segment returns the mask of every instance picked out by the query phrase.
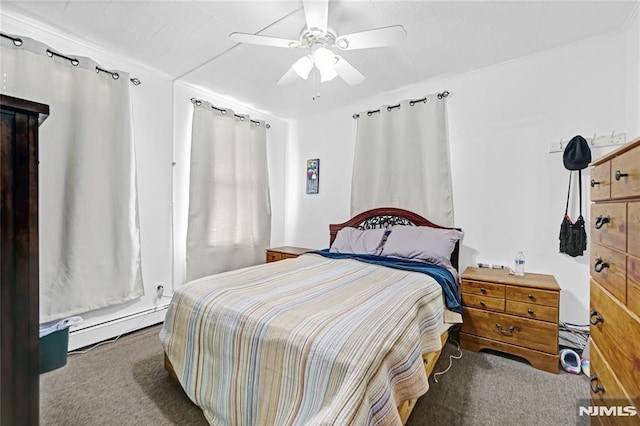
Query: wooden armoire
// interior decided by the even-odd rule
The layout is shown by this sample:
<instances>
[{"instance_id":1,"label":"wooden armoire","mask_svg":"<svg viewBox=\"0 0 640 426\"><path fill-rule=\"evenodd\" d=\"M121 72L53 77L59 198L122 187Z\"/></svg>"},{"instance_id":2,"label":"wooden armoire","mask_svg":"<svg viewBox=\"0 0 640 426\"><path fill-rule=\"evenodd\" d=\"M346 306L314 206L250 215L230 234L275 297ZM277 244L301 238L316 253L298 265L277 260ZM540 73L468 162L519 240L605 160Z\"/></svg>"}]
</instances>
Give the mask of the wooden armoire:
<instances>
[{"instance_id":1,"label":"wooden armoire","mask_svg":"<svg viewBox=\"0 0 640 426\"><path fill-rule=\"evenodd\" d=\"M39 420L39 259L38 234L38 134L39 126L49 114L49 106L4 95L0 95L1 101L0 140L0 232L1 236L0 257L0 426L37 425Z\"/></svg>"}]
</instances>

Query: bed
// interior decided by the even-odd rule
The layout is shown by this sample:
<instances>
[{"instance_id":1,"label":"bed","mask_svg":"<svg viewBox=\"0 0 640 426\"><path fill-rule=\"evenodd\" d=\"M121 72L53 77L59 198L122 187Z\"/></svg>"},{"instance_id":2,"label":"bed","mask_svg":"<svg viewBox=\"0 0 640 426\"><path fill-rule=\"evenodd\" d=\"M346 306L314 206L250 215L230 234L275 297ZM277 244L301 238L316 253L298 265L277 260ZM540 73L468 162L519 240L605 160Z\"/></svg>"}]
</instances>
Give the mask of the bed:
<instances>
[{"instance_id":1,"label":"bed","mask_svg":"<svg viewBox=\"0 0 640 426\"><path fill-rule=\"evenodd\" d=\"M453 312L459 304L456 270L458 266L459 238L451 243L447 268L426 262L381 255L385 252L354 254L333 250L349 231L373 238L388 229L381 244L397 242L402 230L425 231L460 232L458 228L441 227L414 213L397 208L382 208L364 212L343 223L330 225L330 250L311 252L292 259L250 267L198 279L184 285L174 294L160 337L165 353L165 368L193 402L200 407L210 424L355 424L399 425L406 422L418 398L428 390L428 380L453 323L461 322L461 317Z\"/></svg>"}]
</instances>

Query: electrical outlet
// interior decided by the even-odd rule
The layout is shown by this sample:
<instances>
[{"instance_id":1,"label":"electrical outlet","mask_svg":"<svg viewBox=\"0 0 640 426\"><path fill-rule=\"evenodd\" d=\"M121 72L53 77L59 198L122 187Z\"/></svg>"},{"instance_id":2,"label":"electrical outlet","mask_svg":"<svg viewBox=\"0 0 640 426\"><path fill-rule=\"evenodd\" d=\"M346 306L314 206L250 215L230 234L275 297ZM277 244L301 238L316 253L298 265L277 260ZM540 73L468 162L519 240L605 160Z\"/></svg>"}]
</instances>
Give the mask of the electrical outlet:
<instances>
[{"instance_id":1,"label":"electrical outlet","mask_svg":"<svg viewBox=\"0 0 640 426\"><path fill-rule=\"evenodd\" d=\"M158 299L162 298L164 291L164 283L162 282L160 282L156 284L156 299Z\"/></svg>"}]
</instances>

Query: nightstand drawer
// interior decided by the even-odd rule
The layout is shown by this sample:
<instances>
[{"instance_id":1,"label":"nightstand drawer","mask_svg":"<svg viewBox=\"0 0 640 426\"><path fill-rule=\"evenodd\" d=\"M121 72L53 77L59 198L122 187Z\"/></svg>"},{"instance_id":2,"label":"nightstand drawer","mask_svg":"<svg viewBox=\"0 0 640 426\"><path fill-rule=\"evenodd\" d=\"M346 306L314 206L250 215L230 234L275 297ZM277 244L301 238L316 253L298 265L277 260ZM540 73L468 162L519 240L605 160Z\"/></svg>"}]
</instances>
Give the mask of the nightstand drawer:
<instances>
[{"instance_id":1,"label":"nightstand drawer","mask_svg":"<svg viewBox=\"0 0 640 426\"><path fill-rule=\"evenodd\" d=\"M559 294L558 292L543 290L517 286L506 286L506 299L518 302L528 303L532 304L548 306L557 308L559 304Z\"/></svg>"},{"instance_id":2,"label":"nightstand drawer","mask_svg":"<svg viewBox=\"0 0 640 426\"><path fill-rule=\"evenodd\" d=\"M462 293L462 302L464 306L472 307L480 309L484 309L492 311L500 312L504 312L505 308L505 300L503 299L494 298L485 296L481 296L472 294Z\"/></svg>"},{"instance_id":3,"label":"nightstand drawer","mask_svg":"<svg viewBox=\"0 0 640 426\"><path fill-rule=\"evenodd\" d=\"M522 317L556 323L558 322L558 308L549 306L539 305L531 303L518 302L507 299L505 312L509 314L517 315Z\"/></svg>"},{"instance_id":4,"label":"nightstand drawer","mask_svg":"<svg viewBox=\"0 0 640 426\"><path fill-rule=\"evenodd\" d=\"M462 293L465 293L478 295L496 298L505 298L505 292L504 285L464 279L462 281Z\"/></svg>"},{"instance_id":5,"label":"nightstand drawer","mask_svg":"<svg viewBox=\"0 0 640 426\"><path fill-rule=\"evenodd\" d=\"M500 341L548 353L556 354L558 342L558 325L550 323L503 314L463 307L463 321L462 332Z\"/></svg>"}]
</instances>

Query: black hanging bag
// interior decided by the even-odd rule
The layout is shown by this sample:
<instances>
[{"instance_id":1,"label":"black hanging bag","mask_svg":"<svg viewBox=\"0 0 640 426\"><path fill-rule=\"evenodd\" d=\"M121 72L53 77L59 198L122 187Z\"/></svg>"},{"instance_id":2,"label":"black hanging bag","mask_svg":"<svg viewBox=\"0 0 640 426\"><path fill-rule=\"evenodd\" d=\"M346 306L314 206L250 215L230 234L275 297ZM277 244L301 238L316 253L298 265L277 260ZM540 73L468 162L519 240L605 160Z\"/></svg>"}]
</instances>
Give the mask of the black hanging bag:
<instances>
[{"instance_id":1,"label":"black hanging bag","mask_svg":"<svg viewBox=\"0 0 640 426\"><path fill-rule=\"evenodd\" d=\"M571 173L569 179L569 187L565 212L561 226L559 235L560 245L560 253L564 253L573 257L582 256L587 246L587 239L584 220L582 215L581 206L582 202L581 189L581 171L579 171L580 203L580 211L578 219L574 222L572 222L568 214L568 208L570 195L571 181Z\"/></svg>"},{"instance_id":2,"label":"black hanging bag","mask_svg":"<svg viewBox=\"0 0 640 426\"><path fill-rule=\"evenodd\" d=\"M560 245L559 243L560 253L565 253L573 257L582 256L587 246L587 239L584 219L582 215L582 189L581 170L587 167L591 160L591 153L590 148L586 140L582 136L578 135L571 139L564 151L563 159L564 167L570 171L578 170L579 175L579 218L573 223L568 214L568 208L571 189L571 172L570 173L566 207L559 235Z\"/></svg>"}]
</instances>

